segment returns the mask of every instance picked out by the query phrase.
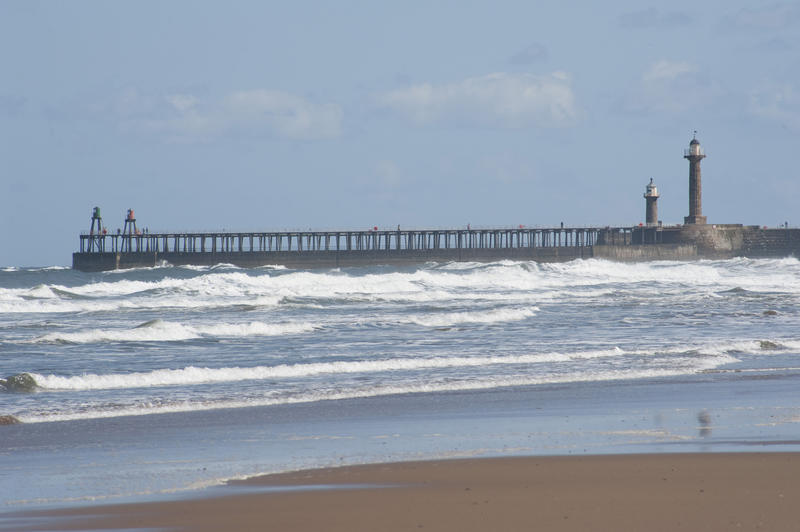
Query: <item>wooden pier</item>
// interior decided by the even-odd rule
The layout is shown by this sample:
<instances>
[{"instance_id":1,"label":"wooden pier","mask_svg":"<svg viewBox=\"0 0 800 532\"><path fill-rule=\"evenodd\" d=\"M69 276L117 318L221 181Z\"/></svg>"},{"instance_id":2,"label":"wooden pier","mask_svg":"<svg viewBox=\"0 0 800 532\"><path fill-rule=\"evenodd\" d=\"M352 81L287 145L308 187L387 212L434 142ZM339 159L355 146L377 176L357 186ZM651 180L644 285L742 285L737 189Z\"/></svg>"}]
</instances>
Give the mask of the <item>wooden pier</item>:
<instances>
[{"instance_id":1,"label":"wooden pier","mask_svg":"<svg viewBox=\"0 0 800 532\"><path fill-rule=\"evenodd\" d=\"M397 265L427 262L515 260L562 261L595 256L598 245L611 244L615 246L660 241L660 228L630 227L608 227L494 228L373 230L359 231L300 231L169 233L152 233L137 230L133 224L115 235L92 231L80 235L80 248L73 256L73 267L80 270L94 271L158 265L164 263L206 265L229 263L245 267L275 264L303 268L393 264Z\"/></svg>"},{"instance_id":2,"label":"wooden pier","mask_svg":"<svg viewBox=\"0 0 800 532\"><path fill-rule=\"evenodd\" d=\"M203 253L231 253L298 251L323 251L477 249L592 246L597 242L599 233L616 233L614 239L631 243L638 228L505 228L499 229L413 230L320 231L171 233L107 234L80 234L80 253L112 252Z\"/></svg>"}]
</instances>

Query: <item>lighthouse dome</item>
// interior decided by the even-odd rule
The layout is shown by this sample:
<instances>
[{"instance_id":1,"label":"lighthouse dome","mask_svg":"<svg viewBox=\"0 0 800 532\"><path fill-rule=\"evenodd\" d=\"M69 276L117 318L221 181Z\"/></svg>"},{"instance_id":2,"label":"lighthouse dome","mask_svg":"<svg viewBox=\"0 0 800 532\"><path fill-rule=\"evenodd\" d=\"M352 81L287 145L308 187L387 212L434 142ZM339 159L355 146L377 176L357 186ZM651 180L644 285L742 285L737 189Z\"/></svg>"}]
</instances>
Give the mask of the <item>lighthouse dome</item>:
<instances>
[{"instance_id":1,"label":"lighthouse dome","mask_svg":"<svg viewBox=\"0 0 800 532\"><path fill-rule=\"evenodd\" d=\"M651 177L650 182L646 187L646 190L645 197L657 197L659 196L657 188Z\"/></svg>"}]
</instances>

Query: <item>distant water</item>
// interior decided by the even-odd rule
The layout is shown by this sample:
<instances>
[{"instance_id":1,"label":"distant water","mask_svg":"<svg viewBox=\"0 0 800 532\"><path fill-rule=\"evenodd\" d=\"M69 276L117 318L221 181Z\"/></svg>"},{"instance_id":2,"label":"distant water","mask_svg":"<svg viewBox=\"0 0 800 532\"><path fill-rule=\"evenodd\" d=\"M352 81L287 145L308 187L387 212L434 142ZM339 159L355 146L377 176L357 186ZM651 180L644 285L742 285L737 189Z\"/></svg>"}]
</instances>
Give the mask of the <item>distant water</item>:
<instances>
[{"instance_id":1,"label":"distant water","mask_svg":"<svg viewBox=\"0 0 800 532\"><path fill-rule=\"evenodd\" d=\"M0 391L0 415L13 415L27 425L80 420L186 412L248 412L247 407L298 404L322 410L346 401L399 395L414 398L521 388L603 386L622 382L647 388L648 383L747 371L771 376L796 372L800 357L800 262L794 258L775 260L731 259L726 261L617 263L589 259L557 264L520 262L429 264L414 268L381 267L307 271L270 267L243 270L226 264L213 267L168 267L90 274L60 268L0 269L0 378L28 373L37 385L31 392ZM13 460L14 449L2 446L4 427L0 427L0 456Z\"/></svg>"}]
</instances>

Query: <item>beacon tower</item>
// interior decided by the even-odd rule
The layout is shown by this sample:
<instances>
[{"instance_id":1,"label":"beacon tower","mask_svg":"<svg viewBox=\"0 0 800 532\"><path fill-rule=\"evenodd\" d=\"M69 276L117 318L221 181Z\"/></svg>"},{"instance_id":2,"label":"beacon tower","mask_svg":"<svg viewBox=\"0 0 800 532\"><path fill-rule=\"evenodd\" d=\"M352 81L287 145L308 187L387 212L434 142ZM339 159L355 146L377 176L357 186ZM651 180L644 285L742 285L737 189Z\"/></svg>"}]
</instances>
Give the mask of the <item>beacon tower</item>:
<instances>
[{"instance_id":1,"label":"beacon tower","mask_svg":"<svg viewBox=\"0 0 800 532\"><path fill-rule=\"evenodd\" d=\"M658 210L657 201L659 197L659 194L656 186L651 178L649 183L646 188L646 193L643 195L646 200L646 226L654 226L658 225Z\"/></svg>"},{"instance_id":2,"label":"beacon tower","mask_svg":"<svg viewBox=\"0 0 800 532\"><path fill-rule=\"evenodd\" d=\"M698 141L695 136L691 141L688 149L684 149L684 158L688 159L689 163L689 215L684 218L684 224L688 225L691 224L699 225L706 224L706 217L702 215L702 193L701 172L700 163L702 159L706 157Z\"/></svg>"}]
</instances>

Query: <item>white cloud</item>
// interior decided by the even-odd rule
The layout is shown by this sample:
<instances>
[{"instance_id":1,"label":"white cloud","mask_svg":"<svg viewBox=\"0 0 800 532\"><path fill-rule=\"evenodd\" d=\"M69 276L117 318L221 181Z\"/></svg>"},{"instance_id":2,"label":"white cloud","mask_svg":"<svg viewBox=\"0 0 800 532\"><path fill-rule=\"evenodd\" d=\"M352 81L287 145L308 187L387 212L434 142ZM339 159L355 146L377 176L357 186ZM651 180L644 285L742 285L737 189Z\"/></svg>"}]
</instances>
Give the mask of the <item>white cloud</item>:
<instances>
[{"instance_id":1,"label":"white cloud","mask_svg":"<svg viewBox=\"0 0 800 532\"><path fill-rule=\"evenodd\" d=\"M296 95L284 92L271 90L236 91L226 97L221 107L224 114L231 125L251 127L258 129L266 127L280 136L294 139L331 138L340 135L343 112L338 104L316 104Z\"/></svg>"},{"instance_id":2,"label":"white cloud","mask_svg":"<svg viewBox=\"0 0 800 532\"><path fill-rule=\"evenodd\" d=\"M181 112L184 112L194 107L198 104L199 100L195 97L191 95L187 94L176 94L172 95L168 95L166 98L167 102L171 104L175 109Z\"/></svg>"},{"instance_id":3,"label":"white cloud","mask_svg":"<svg viewBox=\"0 0 800 532\"><path fill-rule=\"evenodd\" d=\"M136 92L129 92L119 99L127 105L116 105L117 114L126 128L157 132L170 141L186 142L211 141L225 136L242 137L262 137L267 136L300 140L333 138L341 133L343 112L339 105L330 103L316 103L294 94L275 90L257 89L232 92L219 99L202 98L188 93L169 94L163 97L160 105L142 105L143 98ZM128 107L138 108L139 112L133 114Z\"/></svg>"},{"instance_id":4,"label":"white cloud","mask_svg":"<svg viewBox=\"0 0 800 532\"><path fill-rule=\"evenodd\" d=\"M569 76L561 71L546 75L496 73L443 85L423 84L396 90L381 95L376 99L379 105L407 116L419 124L442 122L463 125L501 127L511 128L533 126L565 126L575 122L578 114Z\"/></svg>"},{"instance_id":5,"label":"white cloud","mask_svg":"<svg viewBox=\"0 0 800 532\"><path fill-rule=\"evenodd\" d=\"M643 113L663 112L672 113L683 112L709 103L720 93L719 88L705 78L699 68L695 64L679 61L659 60L650 65L642 74L640 83L632 88L625 100L624 109L636 113Z\"/></svg>"},{"instance_id":6,"label":"white cloud","mask_svg":"<svg viewBox=\"0 0 800 532\"><path fill-rule=\"evenodd\" d=\"M660 60L655 63L644 73L642 78L644 82L653 82L673 80L684 75L693 73L698 70L696 66L685 62L679 62L664 60Z\"/></svg>"}]
</instances>

